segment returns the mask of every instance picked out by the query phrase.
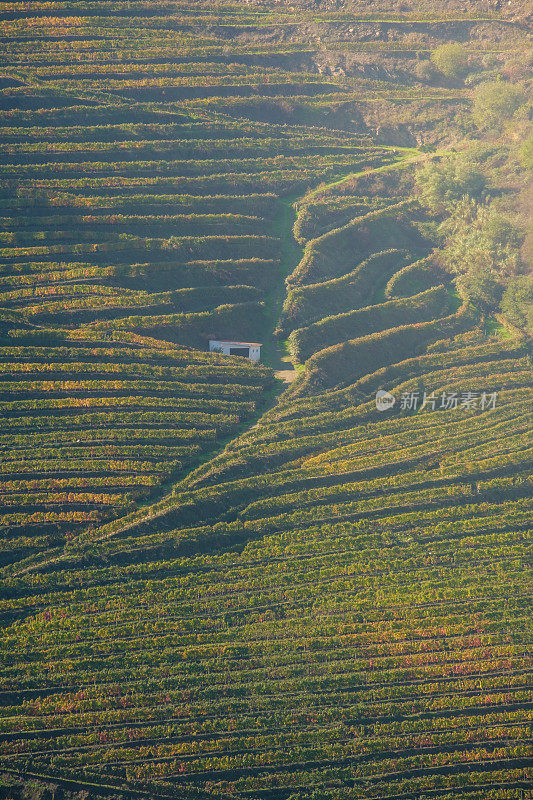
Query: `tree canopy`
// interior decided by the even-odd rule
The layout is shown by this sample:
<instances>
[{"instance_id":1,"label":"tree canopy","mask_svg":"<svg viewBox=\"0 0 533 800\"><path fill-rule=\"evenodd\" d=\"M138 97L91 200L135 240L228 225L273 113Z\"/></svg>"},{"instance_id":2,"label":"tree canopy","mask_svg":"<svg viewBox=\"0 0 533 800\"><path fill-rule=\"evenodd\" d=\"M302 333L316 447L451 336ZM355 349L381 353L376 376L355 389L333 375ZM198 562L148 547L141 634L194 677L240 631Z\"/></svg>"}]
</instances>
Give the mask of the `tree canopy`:
<instances>
[{"instance_id":1,"label":"tree canopy","mask_svg":"<svg viewBox=\"0 0 533 800\"><path fill-rule=\"evenodd\" d=\"M477 86L474 93L474 101L472 114L475 124L481 128L501 128L503 122L511 118L525 101L525 95L520 87L503 80L483 82Z\"/></svg>"},{"instance_id":2,"label":"tree canopy","mask_svg":"<svg viewBox=\"0 0 533 800\"><path fill-rule=\"evenodd\" d=\"M469 154L461 154L444 159L437 163L433 161L427 163L417 172L416 183L422 203L434 211L441 211L445 209L454 207L459 200L466 195L475 199L481 199L486 188L486 178L481 168Z\"/></svg>"},{"instance_id":3,"label":"tree canopy","mask_svg":"<svg viewBox=\"0 0 533 800\"><path fill-rule=\"evenodd\" d=\"M449 270L457 275L457 286L462 296L488 308L494 307L501 298L503 285L509 277L517 274L521 267L519 249L521 234L502 212L495 202L479 204L470 198L464 198L456 207L453 214L438 227L445 245L440 252L439 259Z\"/></svg>"},{"instance_id":4,"label":"tree canopy","mask_svg":"<svg viewBox=\"0 0 533 800\"><path fill-rule=\"evenodd\" d=\"M446 43L436 48L431 55L431 60L438 70L447 77L457 79L466 73L468 69L468 55L466 49L459 43Z\"/></svg>"}]
</instances>

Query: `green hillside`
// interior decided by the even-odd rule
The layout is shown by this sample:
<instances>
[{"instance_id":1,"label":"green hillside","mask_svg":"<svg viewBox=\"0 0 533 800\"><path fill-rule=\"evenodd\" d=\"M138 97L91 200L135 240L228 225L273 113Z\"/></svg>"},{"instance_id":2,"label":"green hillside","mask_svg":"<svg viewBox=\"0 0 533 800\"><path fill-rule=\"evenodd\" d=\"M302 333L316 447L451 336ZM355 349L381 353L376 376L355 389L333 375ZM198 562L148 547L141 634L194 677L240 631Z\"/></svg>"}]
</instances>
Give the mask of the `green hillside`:
<instances>
[{"instance_id":1,"label":"green hillside","mask_svg":"<svg viewBox=\"0 0 533 800\"><path fill-rule=\"evenodd\" d=\"M530 538L532 518L532 446L531 19L527 3L326 0L277 2L15 0L1 3L0 142L0 798L11 800L525 800L531 784ZM262 363L209 351L209 339L262 342Z\"/></svg>"}]
</instances>

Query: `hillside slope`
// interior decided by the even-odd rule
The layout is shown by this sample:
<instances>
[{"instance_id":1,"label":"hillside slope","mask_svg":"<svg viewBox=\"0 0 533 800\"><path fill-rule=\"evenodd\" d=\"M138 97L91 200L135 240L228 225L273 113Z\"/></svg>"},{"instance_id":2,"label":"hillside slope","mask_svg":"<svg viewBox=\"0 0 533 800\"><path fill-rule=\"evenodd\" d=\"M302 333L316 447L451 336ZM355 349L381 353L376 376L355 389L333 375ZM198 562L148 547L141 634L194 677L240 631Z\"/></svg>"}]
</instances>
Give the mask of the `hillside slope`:
<instances>
[{"instance_id":1,"label":"hillside slope","mask_svg":"<svg viewBox=\"0 0 533 800\"><path fill-rule=\"evenodd\" d=\"M529 622L532 440L531 336L490 307L466 297L446 264L439 224L448 211L429 211L417 194L416 170L464 151L474 85L431 71L429 55L445 42L467 43L472 72L489 78L530 48L527 9L489 2L397 3L220 3L143 0L99 3L35 2L0 6L6 61L0 92L2 233L0 286L1 532L0 795L8 800L170 798L184 800L522 800L531 782ZM206 351L209 337L263 341L264 366ZM523 198L520 170L509 156L490 193L515 212ZM287 389L274 375L284 358L295 364L296 378ZM481 157L495 161L490 144Z\"/></svg>"}]
</instances>

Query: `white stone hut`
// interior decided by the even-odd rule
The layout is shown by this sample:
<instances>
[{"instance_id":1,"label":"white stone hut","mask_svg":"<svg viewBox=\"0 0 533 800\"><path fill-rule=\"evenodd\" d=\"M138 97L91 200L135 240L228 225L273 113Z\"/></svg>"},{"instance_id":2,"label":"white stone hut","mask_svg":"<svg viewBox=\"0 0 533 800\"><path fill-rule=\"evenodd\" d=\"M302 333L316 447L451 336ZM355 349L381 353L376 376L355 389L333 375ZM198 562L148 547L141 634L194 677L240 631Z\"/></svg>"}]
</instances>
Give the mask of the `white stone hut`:
<instances>
[{"instance_id":1,"label":"white stone hut","mask_svg":"<svg viewBox=\"0 0 533 800\"><path fill-rule=\"evenodd\" d=\"M221 353L227 355L237 355L244 356L255 362L260 361L260 351L262 344L255 342L247 342L223 340L219 340L209 339L209 350Z\"/></svg>"}]
</instances>

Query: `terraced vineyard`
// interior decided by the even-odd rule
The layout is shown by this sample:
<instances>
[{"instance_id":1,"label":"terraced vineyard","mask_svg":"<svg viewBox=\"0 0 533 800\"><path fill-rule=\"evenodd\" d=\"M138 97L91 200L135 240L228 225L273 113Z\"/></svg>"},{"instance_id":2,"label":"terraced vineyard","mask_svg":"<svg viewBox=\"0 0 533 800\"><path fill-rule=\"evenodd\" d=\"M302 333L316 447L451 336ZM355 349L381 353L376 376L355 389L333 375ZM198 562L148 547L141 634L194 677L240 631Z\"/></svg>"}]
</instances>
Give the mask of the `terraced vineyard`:
<instances>
[{"instance_id":1,"label":"terraced vineyard","mask_svg":"<svg viewBox=\"0 0 533 800\"><path fill-rule=\"evenodd\" d=\"M359 6L189 1L0 3L5 66L0 92L0 259L1 554L0 793L7 800L141 797L198 800L441 800L522 800L531 783L528 535L531 529L531 337L509 320L461 297L435 249L435 221L415 196L415 166L448 155L447 126L467 113L473 98L468 83L426 77L419 64L444 41L468 42L471 63L498 68L529 41L525 15L479 3L443 2L439 17L424 2ZM264 365L207 351L209 338L263 341ZM392 394L396 402L384 412L375 405L378 389ZM288 388L273 373L294 366L296 376Z\"/></svg>"}]
</instances>

